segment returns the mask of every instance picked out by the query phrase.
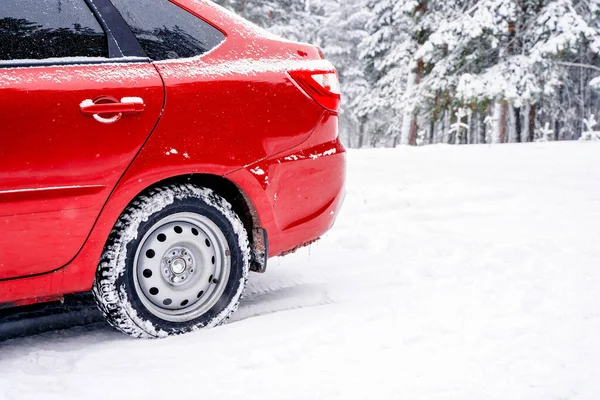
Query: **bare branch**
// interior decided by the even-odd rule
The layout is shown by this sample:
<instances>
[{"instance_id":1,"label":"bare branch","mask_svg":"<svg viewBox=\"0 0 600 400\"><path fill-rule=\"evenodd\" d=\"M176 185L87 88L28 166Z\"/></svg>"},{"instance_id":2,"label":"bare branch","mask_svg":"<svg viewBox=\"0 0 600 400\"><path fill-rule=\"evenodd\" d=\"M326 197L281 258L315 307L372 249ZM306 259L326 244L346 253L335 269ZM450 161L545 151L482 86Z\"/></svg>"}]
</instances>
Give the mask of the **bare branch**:
<instances>
[{"instance_id":1,"label":"bare branch","mask_svg":"<svg viewBox=\"0 0 600 400\"><path fill-rule=\"evenodd\" d=\"M559 65L570 67L576 67L589 69L600 72L600 67L594 66L595 65L577 63L567 62L562 62L557 62L558 66Z\"/></svg>"}]
</instances>

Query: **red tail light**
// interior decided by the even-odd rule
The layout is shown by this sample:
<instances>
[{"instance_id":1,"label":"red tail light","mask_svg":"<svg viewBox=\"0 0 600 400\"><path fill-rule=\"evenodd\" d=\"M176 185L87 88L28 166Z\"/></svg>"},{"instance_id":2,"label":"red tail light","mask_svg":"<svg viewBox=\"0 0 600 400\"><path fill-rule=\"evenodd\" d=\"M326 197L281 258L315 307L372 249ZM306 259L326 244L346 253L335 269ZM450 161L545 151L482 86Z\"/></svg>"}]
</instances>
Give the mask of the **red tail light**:
<instances>
[{"instance_id":1,"label":"red tail light","mask_svg":"<svg viewBox=\"0 0 600 400\"><path fill-rule=\"evenodd\" d=\"M340 109L341 99L341 87L336 71L323 72L325 71L294 71L289 74L300 88L326 109L337 113Z\"/></svg>"}]
</instances>

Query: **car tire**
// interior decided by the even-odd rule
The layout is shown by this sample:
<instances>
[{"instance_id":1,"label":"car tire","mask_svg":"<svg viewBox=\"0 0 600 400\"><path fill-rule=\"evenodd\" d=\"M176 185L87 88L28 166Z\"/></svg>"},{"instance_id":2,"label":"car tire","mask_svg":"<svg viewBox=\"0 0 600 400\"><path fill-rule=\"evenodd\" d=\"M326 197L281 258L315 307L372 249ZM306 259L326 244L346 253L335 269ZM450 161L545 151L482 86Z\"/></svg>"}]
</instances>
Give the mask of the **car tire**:
<instances>
[{"instance_id":1,"label":"car tire","mask_svg":"<svg viewBox=\"0 0 600 400\"><path fill-rule=\"evenodd\" d=\"M247 232L242 222L229 203L210 189L184 184L155 188L137 198L122 214L111 233L99 264L93 290L98 305L108 322L120 331L137 338L162 338L222 324L235 312L241 299L248 277L250 261L250 246Z\"/></svg>"}]
</instances>

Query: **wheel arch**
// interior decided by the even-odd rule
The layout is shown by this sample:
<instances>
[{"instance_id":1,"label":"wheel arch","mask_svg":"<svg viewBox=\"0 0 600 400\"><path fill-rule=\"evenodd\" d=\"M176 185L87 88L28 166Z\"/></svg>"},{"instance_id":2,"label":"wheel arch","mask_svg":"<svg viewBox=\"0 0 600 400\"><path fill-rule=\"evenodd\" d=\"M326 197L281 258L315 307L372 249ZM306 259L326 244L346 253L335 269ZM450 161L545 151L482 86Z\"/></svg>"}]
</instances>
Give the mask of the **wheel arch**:
<instances>
[{"instance_id":1,"label":"wheel arch","mask_svg":"<svg viewBox=\"0 0 600 400\"><path fill-rule=\"evenodd\" d=\"M256 209L253 203L247 194L236 184L224 177L212 174L196 173L198 174L187 174L170 177L157 182L142 191L138 196L151 189L161 186L176 184L191 184L210 189L225 199L229 202L244 224L245 227L249 233L255 228L261 226L260 218Z\"/></svg>"}]
</instances>

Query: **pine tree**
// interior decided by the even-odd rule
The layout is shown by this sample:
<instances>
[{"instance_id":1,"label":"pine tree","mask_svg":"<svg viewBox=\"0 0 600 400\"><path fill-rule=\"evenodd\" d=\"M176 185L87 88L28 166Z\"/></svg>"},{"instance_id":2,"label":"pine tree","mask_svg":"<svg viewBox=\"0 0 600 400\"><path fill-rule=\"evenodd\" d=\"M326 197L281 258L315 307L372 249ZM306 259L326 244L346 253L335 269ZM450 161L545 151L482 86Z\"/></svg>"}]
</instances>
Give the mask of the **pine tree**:
<instances>
[{"instance_id":1,"label":"pine tree","mask_svg":"<svg viewBox=\"0 0 600 400\"><path fill-rule=\"evenodd\" d=\"M371 17L370 11L364 7L364 0L350 0L345 3L330 2L329 6L325 13L326 18L319 32L320 42L326 56L337 67L342 85L343 102L342 107L342 130L346 137L346 141L350 146L359 147L366 145L367 122L372 111L368 106L372 92L365 60L360 58L358 46L368 35L366 24Z\"/></svg>"},{"instance_id":2,"label":"pine tree","mask_svg":"<svg viewBox=\"0 0 600 400\"><path fill-rule=\"evenodd\" d=\"M393 110L394 118L387 132L389 136L400 136L400 144L416 143L416 129L412 129L415 116L415 104L413 100L416 85L419 78L419 66L413 56L418 49L420 32L419 19L425 12L427 2L412 0L399 2L394 0L367 0L365 6L372 9L373 13L367 24L369 35L361 44L361 56L367 63L367 68L374 89L366 106L373 114L385 109ZM415 134L411 138L411 129Z\"/></svg>"}]
</instances>

